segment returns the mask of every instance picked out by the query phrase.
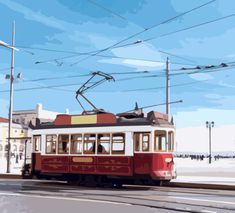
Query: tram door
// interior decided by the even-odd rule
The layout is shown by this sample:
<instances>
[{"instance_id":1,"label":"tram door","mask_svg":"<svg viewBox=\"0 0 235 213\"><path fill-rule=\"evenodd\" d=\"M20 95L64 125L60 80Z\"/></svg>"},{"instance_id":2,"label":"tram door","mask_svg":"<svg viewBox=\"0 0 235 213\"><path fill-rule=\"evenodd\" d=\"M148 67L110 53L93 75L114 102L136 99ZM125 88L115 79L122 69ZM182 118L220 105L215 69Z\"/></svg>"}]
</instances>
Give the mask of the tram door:
<instances>
[{"instance_id":1,"label":"tram door","mask_svg":"<svg viewBox=\"0 0 235 213\"><path fill-rule=\"evenodd\" d=\"M40 154L41 148L41 135L34 135L33 138L33 143L31 148L32 152L32 169L33 173L35 171L41 170L41 152Z\"/></svg>"}]
</instances>

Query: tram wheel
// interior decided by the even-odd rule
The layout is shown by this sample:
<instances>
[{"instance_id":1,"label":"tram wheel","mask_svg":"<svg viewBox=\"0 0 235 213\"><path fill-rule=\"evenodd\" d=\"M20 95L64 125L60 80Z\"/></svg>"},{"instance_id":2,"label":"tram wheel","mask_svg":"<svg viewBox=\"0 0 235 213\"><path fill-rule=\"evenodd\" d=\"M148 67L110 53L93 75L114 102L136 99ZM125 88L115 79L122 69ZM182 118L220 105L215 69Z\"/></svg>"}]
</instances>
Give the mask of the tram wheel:
<instances>
[{"instance_id":1,"label":"tram wheel","mask_svg":"<svg viewBox=\"0 0 235 213\"><path fill-rule=\"evenodd\" d=\"M85 186L89 186L93 187L97 186L96 177L92 175L86 175L84 181Z\"/></svg>"}]
</instances>

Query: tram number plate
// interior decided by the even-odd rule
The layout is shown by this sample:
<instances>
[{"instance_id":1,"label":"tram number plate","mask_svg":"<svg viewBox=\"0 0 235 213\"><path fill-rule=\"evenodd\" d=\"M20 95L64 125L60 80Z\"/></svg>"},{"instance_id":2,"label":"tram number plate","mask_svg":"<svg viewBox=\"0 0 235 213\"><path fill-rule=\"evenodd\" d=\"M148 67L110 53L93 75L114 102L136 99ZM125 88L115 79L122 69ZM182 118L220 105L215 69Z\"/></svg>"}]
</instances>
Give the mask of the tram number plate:
<instances>
[{"instance_id":1,"label":"tram number plate","mask_svg":"<svg viewBox=\"0 0 235 213\"><path fill-rule=\"evenodd\" d=\"M73 162L82 163L92 163L93 162L93 158L89 157L73 157L72 160Z\"/></svg>"}]
</instances>

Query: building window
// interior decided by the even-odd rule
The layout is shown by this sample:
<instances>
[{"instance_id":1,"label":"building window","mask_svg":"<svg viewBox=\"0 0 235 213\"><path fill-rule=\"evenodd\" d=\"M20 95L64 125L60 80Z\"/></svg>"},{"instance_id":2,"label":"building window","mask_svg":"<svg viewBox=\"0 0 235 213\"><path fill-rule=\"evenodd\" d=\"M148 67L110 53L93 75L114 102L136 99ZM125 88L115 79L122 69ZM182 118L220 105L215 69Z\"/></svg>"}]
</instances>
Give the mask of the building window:
<instances>
[{"instance_id":1,"label":"building window","mask_svg":"<svg viewBox=\"0 0 235 213\"><path fill-rule=\"evenodd\" d=\"M40 151L41 147L41 136L33 136L33 149L35 152Z\"/></svg>"},{"instance_id":2,"label":"building window","mask_svg":"<svg viewBox=\"0 0 235 213\"><path fill-rule=\"evenodd\" d=\"M82 141L83 143L82 138L82 134L73 134L75 135L71 135L71 152L69 153L74 154L81 154L82 152Z\"/></svg>"},{"instance_id":3,"label":"building window","mask_svg":"<svg viewBox=\"0 0 235 213\"><path fill-rule=\"evenodd\" d=\"M69 135L59 135L58 140L58 153L61 154L65 154L69 153Z\"/></svg>"},{"instance_id":4,"label":"building window","mask_svg":"<svg viewBox=\"0 0 235 213\"><path fill-rule=\"evenodd\" d=\"M159 130L155 131L155 136L154 147L154 151L165 151L167 150L166 137L166 131L162 131Z\"/></svg>"},{"instance_id":5,"label":"building window","mask_svg":"<svg viewBox=\"0 0 235 213\"><path fill-rule=\"evenodd\" d=\"M17 152L17 147L18 146L14 145L12 147L12 152Z\"/></svg>"},{"instance_id":6,"label":"building window","mask_svg":"<svg viewBox=\"0 0 235 213\"><path fill-rule=\"evenodd\" d=\"M24 145L20 145L19 148L19 152L24 152Z\"/></svg>"},{"instance_id":7,"label":"building window","mask_svg":"<svg viewBox=\"0 0 235 213\"><path fill-rule=\"evenodd\" d=\"M93 154L95 153L96 141L96 134L84 134L84 154Z\"/></svg>"},{"instance_id":8,"label":"building window","mask_svg":"<svg viewBox=\"0 0 235 213\"><path fill-rule=\"evenodd\" d=\"M46 153L49 154L55 154L56 152L56 146L57 136L55 135L47 135L46 138Z\"/></svg>"},{"instance_id":9,"label":"building window","mask_svg":"<svg viewBox=\"0 0 235 213\"><path fill-rule=\"evenodd\" d=\"M173 131L169 131L168 134L168 151L174 151L174 132Z\"/></svg>"},{"instance_id":10,"label":"building window","mask_svg":"<svg viewBox=\"0 0 235 213\"><path fill-rule=\"evenodd\" d=\"M150 145L150 133L143 133L142 136L142 151L149 151Z\"/></svg>"},{"instance_id":11,"label":"building window","mask_svg":"<svg viewBox=\"0 0 235 213\"><path fill-rule=\"evenodd\" d=\"M123 133L115 133L113 134L112 135L112 154L124 154L125 152L125 134Z\"/></svg>"},{"instance_id":12,"label":"building window","mask_svg":"<svg viewBox=\"0 0 235 213\"><path fill-rule=\"evenodd\" d=\"M110 152L110 134L98 134L98 140L97 153L100 154L109 154Z\"/></svg>"}]
</instances>

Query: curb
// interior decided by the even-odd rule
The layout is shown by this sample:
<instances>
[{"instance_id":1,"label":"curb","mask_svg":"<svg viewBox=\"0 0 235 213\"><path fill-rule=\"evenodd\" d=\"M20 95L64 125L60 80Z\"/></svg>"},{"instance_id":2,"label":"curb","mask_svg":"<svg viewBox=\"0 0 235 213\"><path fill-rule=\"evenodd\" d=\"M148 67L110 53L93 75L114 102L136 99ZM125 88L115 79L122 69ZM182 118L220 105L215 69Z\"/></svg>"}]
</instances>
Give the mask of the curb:
<instances>
[{"instance_id":1,"label":"curb","mask_svg":"<svg viewBox=\"0 0 235 213\"><path fill-rule=\"evenodd\" d=\"M166 184L165 184L162 186L171 187L175 187L190 188L194 188L207 189L224 190L233 190L234 192L235 188L235 185L227 185L219 184L215 184L207 183L209 184L203 183L197 183L181 182L171 182Z\"/></svg>"},{"instance_id":2,"label":"curb","mask_svg":"<svg viewBox=\"0 0 235 213\"><path fill-rule=\"evenodd\" d=\"M188 188L203 189L226 190L231 190L235 191L235 185L231 185L215 184L207 183L209 184L203 183L199 183L181 182L171 182L163 184L164 187L173 187ZM0 179L26 179L22 177L23 176L19 174L0 174Z\"/></svg>"},{"instance_id":3,"label":"curb","mask_svg":"<svg viewBox=\"0 0 235 213\"><path fill-rule=\"evenodd\" d=\"M22 179L22 176L18 174L12 174L8 173L10 174L0 174L0 179Z\"/></svg>"}]
</instances>

